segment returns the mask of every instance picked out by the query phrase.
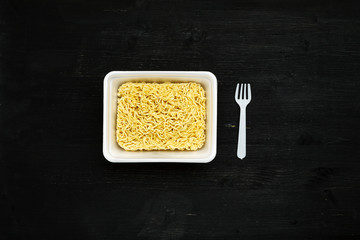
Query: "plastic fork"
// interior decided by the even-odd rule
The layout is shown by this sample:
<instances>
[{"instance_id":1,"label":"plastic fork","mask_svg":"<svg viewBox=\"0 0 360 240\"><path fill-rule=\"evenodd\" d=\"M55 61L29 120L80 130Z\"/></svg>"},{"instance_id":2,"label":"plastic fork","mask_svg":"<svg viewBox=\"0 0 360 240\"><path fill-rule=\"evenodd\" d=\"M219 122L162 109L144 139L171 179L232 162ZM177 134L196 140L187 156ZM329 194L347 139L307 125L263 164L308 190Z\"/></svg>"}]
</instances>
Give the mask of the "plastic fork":
<instances>
[{"instance_id":1,"label":"plastic fork","mask_svg":"<svg viewBox=\"0 0 360 240\"><path fill-rule=\"evenodd\" d=\"M237 157L241 159L245 158L246 154L246 108L247 106L250 102L252 97L251 95L251 91L250 84L243 84L242 82L240 89L240 95L239 92L239 84L237 84L235 94L235 100L238 105L239 105L240 109L239 131L238 140Z\"/></svg>"}]
</instances>

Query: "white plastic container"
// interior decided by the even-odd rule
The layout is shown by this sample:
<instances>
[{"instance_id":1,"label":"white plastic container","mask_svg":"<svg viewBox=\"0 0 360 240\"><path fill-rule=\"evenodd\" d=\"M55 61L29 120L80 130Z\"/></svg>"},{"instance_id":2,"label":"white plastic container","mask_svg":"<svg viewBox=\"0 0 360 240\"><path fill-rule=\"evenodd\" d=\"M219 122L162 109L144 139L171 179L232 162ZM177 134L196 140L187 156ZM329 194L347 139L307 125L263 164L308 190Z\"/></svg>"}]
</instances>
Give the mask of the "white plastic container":
<instances>
[{"instance_id":1,"label":"white plastic container","mask_svg":"<svg viewBox=\"0 0 360 240\"><path fill-rule=\"evenodd\" d=\"M217 141L217 78L210 72L166 71L112 71L107 74L104 79L104 101L103 124L103 153L105 158L110 162L123 163L156 162L198 163L207 163L213 160L216 155ZM120 85L127 82L144 78L148 82L152 81L156 82L160 82L165 79L171 82L196 82L201 84L205 90L206 94L206 107L207 111L206 122L206 140L204 145L201 149L193 151L125 151L116 143L116 126L117 92Z\"/></svg>"}]
</instances>

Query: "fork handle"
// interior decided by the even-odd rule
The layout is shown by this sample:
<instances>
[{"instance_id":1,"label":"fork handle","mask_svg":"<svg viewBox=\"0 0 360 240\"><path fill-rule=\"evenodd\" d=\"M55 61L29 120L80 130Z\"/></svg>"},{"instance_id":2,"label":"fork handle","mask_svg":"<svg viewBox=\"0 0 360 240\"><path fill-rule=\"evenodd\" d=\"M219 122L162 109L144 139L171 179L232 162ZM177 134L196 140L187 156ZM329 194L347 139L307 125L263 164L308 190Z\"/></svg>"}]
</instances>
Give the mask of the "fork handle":
<instances>
[{"instance_id":1,"label":"fork handle","mask_svg":"<svg viewBox=\"0 0 360 240\"><path fill-rule=\"evenodd\" d=\"M246 107L242 107L244 108L240 108L240 114L239 127L238 144L237 153L237 157L241 159L245 158L246 154Z\"/></svg>"}]
</instances>

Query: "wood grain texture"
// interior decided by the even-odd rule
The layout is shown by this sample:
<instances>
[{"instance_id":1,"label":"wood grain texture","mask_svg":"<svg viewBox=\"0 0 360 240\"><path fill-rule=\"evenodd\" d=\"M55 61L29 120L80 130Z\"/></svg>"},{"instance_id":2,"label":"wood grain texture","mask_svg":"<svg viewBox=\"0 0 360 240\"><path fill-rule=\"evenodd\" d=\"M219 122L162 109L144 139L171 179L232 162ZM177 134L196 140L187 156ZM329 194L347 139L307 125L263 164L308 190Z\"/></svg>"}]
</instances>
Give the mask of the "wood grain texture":
<instances>
[{"instance_id":1,"label":"wood grain texture","mask_svg":"<svg viewBox=\"0 0 360 240\"><path fill-rule=\"evenodd\" d=\"M128 1L4 1L0 3L0 124L0 239L241 239L359 239L360 164L359 159L360 86L358 69L360 69L360 26L359 7L355 1L288 1L282 0L226 1L150 1L146 0ZM102 157L102 86L104 74L113 70L205 70L213 72L218 77L218 153L216 159L208 164L110 164ZM236 156L239 110L233 98L235 86L239 81L252 83L253 99L247 110L247 158L241 162Z\"/></svg>"}]
</instances>

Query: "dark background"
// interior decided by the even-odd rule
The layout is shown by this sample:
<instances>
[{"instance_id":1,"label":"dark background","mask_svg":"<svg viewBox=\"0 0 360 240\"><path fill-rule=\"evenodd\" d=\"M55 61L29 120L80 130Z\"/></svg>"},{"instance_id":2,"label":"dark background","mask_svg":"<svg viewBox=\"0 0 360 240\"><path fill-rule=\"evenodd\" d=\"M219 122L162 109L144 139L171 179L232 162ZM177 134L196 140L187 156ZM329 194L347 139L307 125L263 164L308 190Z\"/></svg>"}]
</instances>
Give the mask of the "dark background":
<instances>
[{"instance_id":1,"label":"dark background","mask_svg":"<svg viewBox=\"0 0 360 240\"><path fill-rule=\"evenodd\" d=\"M360 68L360 10L354 1L273 1L267 0L243 1L149 1L145 0L131 1L17 1L0 2L0 106L1 116L0 141L0 239L154 239L360 239L360 163L359 159L360 85L358 72ZM113 70L202 70L214 72L218 79L218 155L210 164L113 164L106 161L102 154L102 85L105 74ZM239 82L251 82L254 98L248 107L247 156L244 161L237 159L236 154L239 109L234 100L235 85Z\"/></svg>"}]
</instances>

